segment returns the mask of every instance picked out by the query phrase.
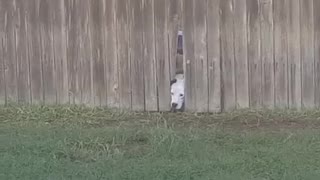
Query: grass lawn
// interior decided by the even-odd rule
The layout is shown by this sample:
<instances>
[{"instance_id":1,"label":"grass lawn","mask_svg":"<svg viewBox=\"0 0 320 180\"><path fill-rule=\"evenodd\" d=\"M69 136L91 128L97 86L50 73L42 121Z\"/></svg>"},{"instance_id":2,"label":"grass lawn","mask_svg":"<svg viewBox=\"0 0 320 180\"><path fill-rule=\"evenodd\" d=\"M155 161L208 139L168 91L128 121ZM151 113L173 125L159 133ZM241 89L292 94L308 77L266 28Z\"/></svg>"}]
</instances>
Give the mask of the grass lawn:
<instances>
[{"instance_id":1,"label":"grass lawn","mask_svg":"<svg viewBox=\"0 0 320 180\"><path fill-rule=\"evenodd\" d=\"M74 179L157 180L258 180L298 180L320 179L320 119L320 111L306 111L302 112L274 110L260 110L253 111L245 110L228 113L205 115L180 113L176 114L118 112L104 109L93 109L81 107L39 107L10 106L0 108L0 179L7 180L14 179L51 180Z\"/></svg>"}]
</instances>

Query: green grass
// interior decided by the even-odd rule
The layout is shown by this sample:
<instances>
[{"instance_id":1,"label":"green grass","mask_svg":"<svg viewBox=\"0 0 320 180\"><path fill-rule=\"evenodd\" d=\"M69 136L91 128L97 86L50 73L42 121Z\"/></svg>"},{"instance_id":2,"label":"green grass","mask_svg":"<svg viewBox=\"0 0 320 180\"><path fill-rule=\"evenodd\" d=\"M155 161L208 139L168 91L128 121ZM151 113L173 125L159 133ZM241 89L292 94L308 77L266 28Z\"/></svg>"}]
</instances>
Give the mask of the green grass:
<instances>
[{"instance_id":1,"label":"green grass","mask_svg":"<svg viewBox=\"0 0 320 180\"><path fill-rule=\"evenodd\" d=\"M54 106L9 106L0 108L0 179L77 179L154 180L204 180L219 179L251 180L281 179L288 180L303 179L320 179L320 132L318 132L320 111L316 110L305 111L281 110L244 110L219 114L194 114L180 113L176 114L164 113L144 113L120 112L99 108L94 109L77 106L72 107Z\"/></svg>"}]
</instances>

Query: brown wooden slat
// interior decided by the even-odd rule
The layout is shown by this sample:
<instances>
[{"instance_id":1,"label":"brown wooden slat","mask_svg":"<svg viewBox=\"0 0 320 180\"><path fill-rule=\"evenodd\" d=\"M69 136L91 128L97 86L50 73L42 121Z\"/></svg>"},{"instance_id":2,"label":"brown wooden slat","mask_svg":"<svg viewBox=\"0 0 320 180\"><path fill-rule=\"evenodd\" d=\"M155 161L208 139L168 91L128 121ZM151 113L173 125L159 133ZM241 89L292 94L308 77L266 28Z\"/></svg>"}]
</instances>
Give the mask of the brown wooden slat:
<instances>
[{"instance_id":1,"label":"brown wooden slat","mask_svg":"<svg viewBox=\"0 0 320 180\"><path fill-rule=\"evenodd\" d=\"M220 2L221 14L221 42L222 72L222 81L223 91L222 96L223 108L228 111L236 108L236 96L235 77L235 73L234 50L234 36L233 32L234 28L233 24L234 18L233 20L234 14L234 8L233 0L224 0Z\"/></svg>"},{"instance_id":2,"label":"brown wooden slat","mask_svg":"<svg viewBox=\"0 0 320 180\"><path fill-rule=\"evenodd\" d=\"M255 107L261 107L262 105L262 76L261 78L262 73L262 69L260 49L260 30L259 9L260 5L259 4L259 0L247 0L247 8L248 30L248 55L249 69L249 73L250 89L249 87L250 95L250 106Z\"/></svg>"},{"instance_id":3,"label":"brown wooden slat","mask_svg":"<svg viewBox=\"0 0 320 180\"><path fill-rule=\"evenodd\" d=\"M195 73L196 75L195 68L195 48L194 43L195 45L194 28L195 24L194 19L194 15L195 11L194 9L195 5L193 0L186 0L184 1L183 12L183 17L184 41L183 54L184 52L185 70L185 109L188 111L196 111L196 84Z\"/></svg>"},{"instance_id":4,"label":"brown wooden slat","mask_svg":"<svg viewBox=\"0 0 320 180\"><path fill-rule=\"evenodd\" d=\"M196 107L195 111L200 112L208 112L208 70L207 47L207 17L206 19L207 11L207 0L194 0L194 47L195 57L194 61L195 69L193 76L194 76L195 85L196 89L195 88L196 103Z\"/></svg>"},{"instance_id":5,"label":"brown wooden slat","mask_svg":"<svg viewBox=\"0 0 320 180\"><path fill-rule=\"evenodd\" d=\"M209 98L208 96L209 104L209 112L221 112L221 85L220 52L220 5L220 0L208 0L207 3L208 10L207 11L207 31L208 64L208 80Z\"/></svg>"},{"instance_id":6,"label":"brown wooden slat","mask_svg":"<svg viewBox=\"0 0 320 180\"><path fill-rule=\"evenodd\" d=\"M289 2L288 0L289 5L288 24L288 72L289 94L289 103L290 107L295 108L300 108L301 106L301 61L300 56L301 58L300 49L300 15L299 0L290 0Z\"/></svg>"},{"instance_id":7,"label":"brown wooden slat","mask_svg":"<svg viewBox=\"0 0 320 180\"><path fill-rule=\"evenodd\" d=\"M81 34L80 39L80 69L79 74L80 80L81 100L81 104L92 105L90 106L94 105L93 96L93 71L92 48L91 33L92 29L90 25L90 2L92 1L75 1L76 5L80 12L78 17L80 20L80 30Z\"/></svg>"},{"instance_id":8,"label":"brown wooden slat","mask_svg":"<svg viewBox=\"0 0 320 180\"><path fill-rule=\"evenodd\" d=\"M261 50L262 72L262 92L263 106L269 108L274 106L275 95L274 92L275 88L274 87L274 58L273 43L274 45L273 37L274 33L273 28L274 28L273 19L273 0L260 0L260 12L261 10L260 16L261 46Z\"/></svg>"},{"instance_id":9,"label":"brown wooden slat","mask_svg":"<svg viewBox=\"0 0 320 180\"><path fill-rule=\"evenodd\" d=\"M30 66L30 75L31 99L33 104L36 104L43 103L44 99L43 88L42 69L42 65L41 58L42 54L41 49L41 37L39 36L40 30L40 22L39 24L40 16L40 1L38 0L31 0L26 3L27 9L27 18L28 30L27 34L28 42L27 40L28 46L28 50Z\"/></svg>"},{"instance_id":10,"label":"brown wooden slat","mask_svg":"<svg viewBox=\"0 0 320 180\"><path fill-rule=\"evenodd\" d=\"M247 6L246 0L234 0L234 9L235 13L234 18L234 43L235 65L235 71L236 93L236 103L238 108L245 108L249 107L249 96L248 63L248 56L247 41L248 43L247 35L247 30L250 31L250 27L247 24L247 9L246 4Z\"/></svg>"},{"instance_id":11,"label":"brown wooden slat","mask_svg":"<svg viewBox=\"0 0 320 180\"><path fill-rule=\"evenodd\" d=\"M5 58L5 50L6 42L5 38L6 34L5 26L6 16L6 11L2 6L3 4L1 0L0 3L0 104L6 104L6 84L5 73L6 69Z\"/></svg>"},{"instance_id":12,"label":"brown wooden slat","mask_svg":"<svg viewBox=\"0 0 320 180\"><path fill-rule=\"evenodd\" d=\"M154 0L155 14L154 16L155 20L155 54L157 65L157 78L158 98L159 110L162 111L168 111L170 108L170 74L168 54L168 48L167 25L167 21L166 14L167 2L169 2L169 0L158 1L159 0Z\"/></svg>"},{"instance_id":13,"label":"brown wooden slat","mask_svg":"<svg viewBox=\"0 0 320 180\"><path fill-rule=\"evenodd\" d=\"M301 53L302 83L302 106L308 108L314 107L315 103L315 96L314 73L314 43L313 10L313 0L304 0L300 2L300 19L301 19L300 23L301 37L300 35L301 41Z\"/></svg>"},{"instance_id":14,"label":"brown wooden slat","mask_svg":"<svg viewBox=\"0 0 320 180\"><path fill-rule=\"evenodd\" d=\"M41 46L41 53L42 69L44 93L44 100L46 104L52 104L56 103L56 91L55 70L54 66L55 64L54 60L53 43L52 20L52 9L50 5L51 0L41 0L40 2L39 13L40 32Z\"/></svg>"},{"instance_id":15,"label":"brown wooden slat","mask_svg":"<svg viewBox=\"0 0 320 180\"><path fill-rule=\"evenodd\" d=\"M143 111L145 107L144 106L144 68L143 42L143 21L142 4L142 0L130 0L129 6L130 28L130 39L129 43L130 51L130 61L131 71L130 78L131 82L132 100L132 109L138 111Z\"/></svg>"},{"instance_id":16,"label":"brown wooden slat","mask_svg":"<svg viewBox=\"0 0 320 180\"><path fill-rule=\"evenodd\" d=\"M52 26L53 26L52 32L53 34L53 47L54 51L55 73L56 85L57 97L57 103L60 104L65 104L69 103L68 75L67 58L67 29L66 25L67 22L65 18L66 16L66 8L64 5L64 0L56 0L54 1L50 1L50 6L53 10L52 14L53 22Z\"/></svg>"},{"instance_id":17,"label":"brown wooden slat","mask_svg":"<svg viewBox=\"0 0 320 180\"><path fill-rule=\"evenodd\" d=\"M66 13L66 17L67 45L67 60L68 78L69 98L69 102L72 104L76 104L76 98L78 103L80 98L81 100L81 94L79 86L77 72L79 68L79 57L80 59L78 52L79 52L80 34L78 26L78 11L74 4L74 0L68 0L63 2L65 2Z\"/></svg>"},{"instance_id":18,"label":"brown wooden slat","mask_svg":"<svg viewBox=\"0 0 320 180\"><path fill-rule=\"evenodd\" d=\"M27 36L28 26L26 22L27 1L16 1L17 15L15 33L15 46L16 44L15 50L17 61L17 65L16 63L17 68L18 92L18 102L21 103L30 103L31 101L30 90L29 67L28 48L27 44L28 40Z\"/></svg>"},{"instance_id":19,"label":"brown wooden slat","mask_svg":"<svg viewBox=\"0 0 320 180\"><path fill-rule=\"evenodd\" d=\"M156 73L157 75L156 68L155 53L154 18L154 0L147 0L143 1L143 47L144 69L144 80L145 90L144 88L145 96L145 109L148 111L157 111L158 109L157 94L157 84Z\"/></svg>"},{"instance_id":20,"label":"brown wooden slat","mask_svg":"<svg viewBox=\"0 0 320 180\"><path fill-rule=\"evenodd\" d=\"M2 31L2 26L0 26L0 104L6 104L6 88L5 73L5 69L6 69L4 61L4 45L5 47L4 40L4 33ZM0 21L1 23L1 18Z\"/></svg>"},{"instance_id":21,"label":"brown wooden slat","mask_svg":"<svg viewBox=\"0 0 320 180\"><path fill-rule=\"evenodd\" d=\"M10 1L2 0L4 1L0 1L1 13L3 13L3 16L5 21L3 29L4 29L4 35L3 52L5 68L6 68L5 73L6 88L7 102L9 103L13 102L17 102L18 98L17 81L17 69L16 65L17 61L17 57L15 44L15 27L17 19L17 11L15 1Z\"/></svg>"},{"instance_id":22,"label":"brown wooden slat","mask_svg":"<svg viewBox=\"0 0 320 180\"><path fill-rule=\"evenodd\" d=\"M288 78L287 67L288 56L287 52L288 48L287 25L288 15L288 0L283 0L279 1L274 1L274 42L275 74L275 105L278 107L288 107Z\"/></svg>"},{"instance_id":23,"label":"brown wooden slat","mask_svg":"<svg viewBox=\"0 0 320 180\"><path fill-rule=\"evenodd\" d=\"M125 0L117 0L117 10L116 14L117 20L117 30L116 28L117 36L117 54L119 66L119 81L120 103L120 107L124 109L131 109L131 87L130 74L131 70L130 66L129 47L129 41L130 37L129 32L129 21L130 17L129 10L129 1Z\"/></svg>"},{"instance_id":24,"label":"brown wooden slat","mask_svg":"<svg viewBox=\"0 0 320 180\"><path fill-rule=\"evenodd\" d=\"M95 106L106 105L106 100L107 102L106 95L107 95L106 88L107 87L105 78L105 63L104 59L105 55L104 56L105 50L104 42L103 40L105 36L105 25L104 27L105 16L104 12L105 2L100 0L101 1L92 1L90 4L90 33L92 48L92 72L93 78L92 76L93 84L93 103Z\"/></svg>"},{"instance_id":25,"label":"brown wooden slat","mask_svg":"<svg viewBox=\"0 0 320 180\"><path fill-rule=\"evenodd\" d=\"M314 41L315 47L314 45L315 67L315 103L316 107L319 107L320 105L320 10L319 12L320 5L320 1L315 0L314 3L313 7L314 19L313 18L314 24L314 32L315 38L314 36Z\"/></svg>"},{"instance_id":26,"label":"brown wooden slat","mask_svg":"<svg viewBox=\"0 0 320 180\"><path fill-rule=\"evenodd\" d=\"M105 84L106 86L107 106L113 108L119 108L120 103L120 99L119 92L120 92L119 85L119 78L118 80L120 68L118 65L117 55L117 27L116 10L117 0L104 0L104 31L104 35L105 67L105 77L106 81Z\"/></svg>"}]
</instances>

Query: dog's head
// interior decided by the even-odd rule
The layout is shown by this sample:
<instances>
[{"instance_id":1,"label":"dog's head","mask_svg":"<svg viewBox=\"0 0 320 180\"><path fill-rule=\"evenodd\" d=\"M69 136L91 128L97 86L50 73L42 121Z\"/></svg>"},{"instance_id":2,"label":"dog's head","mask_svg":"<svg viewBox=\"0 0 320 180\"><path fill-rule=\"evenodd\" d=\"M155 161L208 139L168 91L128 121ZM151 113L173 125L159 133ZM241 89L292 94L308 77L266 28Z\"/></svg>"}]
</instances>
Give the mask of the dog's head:
<instances>
[{"instance_id":1,"label":"dog's head","mask_svg":"<svg viewBox=\"0 0 320 180\"><path fill-rule=\"evenodd\" d=\"M183 111L184 109L184 97L185 93L184 90L185 86L184 82L184 78L182 74L178 74L180 75L176 75L175 79L171 80L170 84L171 88L171 111L175 112L176 111Z\"/></svg>"}]
</instances>

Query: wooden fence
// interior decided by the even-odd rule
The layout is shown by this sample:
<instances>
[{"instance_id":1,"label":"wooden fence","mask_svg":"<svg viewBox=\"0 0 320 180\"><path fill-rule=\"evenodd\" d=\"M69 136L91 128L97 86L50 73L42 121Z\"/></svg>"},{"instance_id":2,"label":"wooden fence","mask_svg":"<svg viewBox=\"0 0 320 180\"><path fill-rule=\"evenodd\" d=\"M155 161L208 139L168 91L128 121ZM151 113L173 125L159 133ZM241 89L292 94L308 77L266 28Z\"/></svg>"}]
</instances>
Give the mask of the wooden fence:
<instances>
[{"instance_id":1,"label":"wooden fence","mask_svg":"<svg viewBox=\"0 0 320 180\"><path fill-rule=\"evenodd\" d=\"M82 104L115 107L140 111L165 111L170 109L170 78L174 77L177 54L177 33L180 28L184 33L184 64L186 79L186 109L190 111L211 112L249 107L305 107L310 108L320 106L320 0L90 0L0 0L0 103L12 101L21 103L72 104Z\"/></svg>"}]
</instances>

